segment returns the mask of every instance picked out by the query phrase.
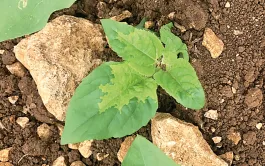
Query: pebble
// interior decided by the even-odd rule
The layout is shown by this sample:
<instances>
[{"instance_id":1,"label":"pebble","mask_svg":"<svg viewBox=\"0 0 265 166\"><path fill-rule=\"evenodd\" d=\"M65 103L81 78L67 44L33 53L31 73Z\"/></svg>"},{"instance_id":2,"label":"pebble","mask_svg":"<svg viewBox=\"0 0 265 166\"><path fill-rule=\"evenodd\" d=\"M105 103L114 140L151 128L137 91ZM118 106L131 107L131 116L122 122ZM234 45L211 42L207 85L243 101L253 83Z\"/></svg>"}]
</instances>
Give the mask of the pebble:
<instances>
[{"instance_id":1,"label":"pebble","mask_svg":"<svg viewBox=\"0 0 265 166\"><path fill-rule=\"evenodd\" d=\"M20 77L24 77L26 73L26 70L24 66L19 62L15 62L15 63L10 65L6 65L6 67L10 72L11 73L16 76Z\"/></svg>"},{"instance_id":2,"label":"pebble","mask_svg":"<svg viewBox=\"0 0 265 166\"><path fill-rule=\"evenodd\" d=\"M222 138L223 137L215 136L217 137L213 137L212 139L215 144L217 144L221 142Z\"/></svg>"},{"instance_id":3,"label":"pebble","mask_svg":"<svg viewBox=\"0 0 265 166\"><path fill-rule=\"evenodd\" d=\"M4 54L5 50L0 50L0 54Z\"/></svg>"},{"instance_id":4,"label":"pebble","mask_svg":"<svg viewBox=\"0 0 265 166\"><path fill-rule=\"evenodd\" d=\"M202 45L206 47L209 52L211 53L211 57L214 58L216 58L220 56L223 50L224 46L224 44L222 40L216 36L216 34L211 30L213 29L207 28L206 28L203 36L203 40Z\"/></svg>"},{"instance_id":5,"label":"pebble","mask_svg":"<svg viewBox=\"0 0 265 166\"><path fill-rule=\"evenodd\" d=\"M87 166L81 161L76 161L74 162L69 166Z\"/></svg>"},{"instance_id":6,"label":"pebble","mask_svg":"<svg viewBox=\"0 0 265 166\"><path fill-rule=\"evenodd\" d=\"M152 28L154 26L154 22L152 21L146 21L145 24L145 28L148 29Z\"/></svg>"},{"instance_id":7,"label":"pebble","mask_svg":"<svg viewBox=\"0 0 265 166\"><path fill-rule=\"evenodd\" d=\"M65 163L65 158L62 156L58 157L53 163L52 166L67 166Z\"/></svg>"},{"instance_id":8,"label":"pebble","mask_svg":"<svg viewBox=\"0 0 265 166\"><path fill-rule=\"evenodd\" d=\"M8 98L9 102L14 105L18 100L19 98L19 96L11 96L9 97Z\"/></svg>"},{"instance_id":9,"label":"pebble","mask_svg":"<svg viewBox=\"0 0 265 166\"><path fill-rule=\"evenodd\" d=\"M5 162L9 160L9 151L11 150L11 146L10 148L7 148L0 151L0 161Z\"/></svg>"},{"instance_id":10,"label":"pebble","mask_svg":"<svg viewBox=\"0 0 265 166\"><path fill-rule=\"evenodd\" d=\"M19 117L18 119L17 117L16 123L18 124L23 128L25 128L28 122L29 122L29 118L25 117Z\"/></svg>"},{"instance_id":11,"label":"pebble","mask_svg":"<svg viewBox=\"0 0 265 166\"><path fill-rule=\"evenodd\" d=\"M211 110L207 111L204 115L204 117L214 120L217 120L218 118L218 114L217 110Z\"/></svg>"},{"instance_id":12,"label":"pebble","mask_svg":"<svg viewBox=\"0 0 265 166\"><path fill-rule=\"evenodd\" d=\"M231 7L230 2L226 2L225 6L226 8L230 8Z\"/></svg>"},{"instance_id":13,"label":"pebble","mask_svg":"<svg viewBox=\"0 0 265 166\"><path fill-rule=\"evenodd\" d=\"M243 32L239 30L235 30L234 29L233 34L237 36L238 35L242 35L243 33Z\"/></svg>"},{"instance_id":14,"label":"pebble","mask_svg":"<svg viewBox=\"0 0 265 166\"><path fill-rule=\"evenodd\" d=\"M126 155L131 145L135 138L136 137L130 136L126 137L125 139L121 144L121 146L117 154L117 156L119 161L122 162Z\"/></svg>"},{"instance_id":15,"label":"pebble","mask_svg":"<svg viewBox=\"0 0 265 166\"><path fill-rule=\"evenodd\" d=\"M109 156L109 154L97 153L96 156L97 160L100 161L101 161Z\"/></svg>"},{"instance_id":16,"label":"pebble","mask_svg":"<svg viewBox=\"0 0 265 166\"><path fill-rule=\"evenodd\" d=\"M81 143L80 144L78 149L81 154L84 158L88 158L92 153L92 151L90 150L93 140L89 140L85 141Z\"/></svg>"},{"instance_id":17,"label":"pebble","mask_svg":"<svg viewBox=\"0 0 265 166\"><path fill-rule=\"evenodd\" d=\"M260 130L263 124L261 123L257 123L256 126L256 128Z\"/></svg>"},{"instance_id":18,"label":"pebble","mask_svg":"<svg viewBox=\"0 0 265 166\"><path fill-rule=\"evenodd\" d=\"M68 144L68 146L70 149L77 150L78 149L80 144L78 143L74 143L76 144Z\"/></svg>"},{"instance_id":19,"label":"pebble","mask_svg":"<svg viewBox=\"0 0 265 166\"><path fill-rule=\"evenodd\" d=\"M236 90L233 86L232 88L232 93L235 94L236 94Z\"/></svg>"},{"instance_id":20,"label":"pebble","mask_svg":"<svg viewBox=\"0 0 265 166\"><path fill-rule=\"evenodd\" d=\"M52 130L51 132L50 126L45 123L41 124L43 125L38 126L37 131L38 136L42 139L44 140L48 140L52 135Z\"/></svg>"}]
</instances>

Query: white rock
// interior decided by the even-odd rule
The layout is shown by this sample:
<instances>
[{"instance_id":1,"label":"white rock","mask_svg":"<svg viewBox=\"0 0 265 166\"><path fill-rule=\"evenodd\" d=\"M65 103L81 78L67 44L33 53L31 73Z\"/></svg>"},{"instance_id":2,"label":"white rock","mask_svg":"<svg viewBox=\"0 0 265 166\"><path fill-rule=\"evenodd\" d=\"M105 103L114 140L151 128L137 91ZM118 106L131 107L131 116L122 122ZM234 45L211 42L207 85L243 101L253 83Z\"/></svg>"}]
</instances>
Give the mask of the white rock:
<instances>
[{"instance_id":1,"label":"white rock","mask_svg":"<svg viewBox=\"0 0 265 166\"><path fill-rule=\"evenodd\" d=\"M76 161L74 162L69 166L87 166L81 161Z\"/></svg>"},{"instance_id":2,"label":"white rock","mask_svg":"<svg viewBox=\"0 0 265 166\"><path fill-rule=\"evenodd\" d=\"M15 62L15 63L10 65L6 65L6 67L10 72L11 73L15 75L15 76L22 77L26 74L26 70L24 66L19 62Z\"/></svg>"},{"instance_id":3,"label":"white rock","mask_svg":"<svg viewBox=\"0 0 265 166\"><path fill-rule=\"evenodd\" d=\"M155 117L151 120L151 132L153 143L163 151L167 155L173 159L174 161L182 166L228 166L228 164L224 161L214 154L210 147L204 139L198 128L191 124L182 121L177 119L169 114L165 113L157 113ZM171 141L175 142L174 144L170 143Z\"/></svg>"},{"instance_id":4,"label":"white rock","mask_svg":"<svg viewBox=\"0 0 265 166\"><path fill-rule=\"evenodd\" d=\"M233 86L232 88L232 93L235 94L236 94L236 90Z\"/></svg>"},{"instance_id":5,"label":"white rock","mask_svg":"<svg viewBox=\"0 0 265 166\"><path fill-rule=\"evenodd\" d=\"M226 8L230 8L231 7L230 2L226 2L225 6Z\"/></svg>"},{"instance_id":6,"label":"white rock","mask_svg":"<svg viewBox=\"0 0 265 166\"><path fill-rule=\"evenodd\" d=\"M154 26L154 22L152 21L146 21L144 26L145 26L146 29L149 29L153 27Z\"/></svg>"},{"instance_id":7,"label":"white rock","mask_svg":"<svg viewBox=\"0 0 265 166\"><path fill-rule=\"evenodd\" d=\"M85 141L81 143L80 144L78 149L81 154L84 158L88 158L92 153L92 151L90 150L93 140L89 140Z\"/></svg>"},{"instance_id":8,"label":"white rock","mask_svg":"<svg viewBox=\"0 0 265 166\"><path fill-rule=\"evenodd\" d=\"M97 160L100 161L101 161L109 156L109 154L99 153L97 153L96 156Z\"/></svg>"},{"instance_id":9,"label":"white rock","mask_svg":"<svg viewBox=\"0 0 265 166\"><path fill-rule=\"evenodd\" d=\"M101 63L101 60L92 58L103 53L105 43L103 37L101 25L95 24L85 19L68 16L60 16L50 22L40 31L22 40L14 49L15 54L17 59L29 70L37 85L38 91L48 111L54 115L57 119L61 121L65 120L65 116L68 104L77 86L81 81L90 71Z\"/></svg>"},{"instance_id":10,"label":"white rock","mask_svg":"<svg viewBox=\"0 0 265 166\"><path fill-rule=\"evenodd\" d=\"M237 36L238 35L242 35L243 33L243 32L238 30L234 30L233 33L233 34Z\"/></svg>"},{"instance_id":11,"label":"white rock","mask_svg":"<svg viewBox=\"0 0 265 166\"><path fill-rule=\"evenodd\" d=\"M210 28L206 28L203 36L203 40L202 45L206 47L209 51L211 55L212 58L216 58L220 56L223 50L224 46L224 44L221 39L219 39L216 35Z\"/></svg>"},{"instance_id":12,"label":"white rock","mask_svg":"<svg viewBox=\"0 0 265 166\"><path fill-rule=\"evenodd\" d=\"M0 151L0 161L5 162L9 160L9 151L13 148L9 147L11 148L7 148Z\"/></svg>"},{"instance_id":13,"label":"white rock","mask_svg":"<svg viewBox=\"0 0 265 166\"><path fill-rule=\"evenodd\" d=\"M213 137L212 139L215 144L217 144L221 142L222 138L223 137L215 136L217 137Z\"/></svg>"},{"instance_id":14,"label":"white rock","mask_svg":"<svg viewBox=\"0 0 265 166\"><path fill-rule=\"evenodd\" d=\"M217 120L218 118L218 114L217 110L208 110L204 115L204 117L214 120Z\"/></svg>"},{"instance_id":15,"label":"white rock","mask_svg":"<svg viewBox=\"0 0 265 166\"><path fill-rule=\"evenodd\" d=\"M38 136L42 139L44 140L48 140L52 135L52 130L51 132L50 126L45 123L41 124L43 125L38 126L37 131Z\"/></svg>"},{"instance_id":16,"label":"white rock","mask_svg":"<svg viewBox=\"0 0 265 166\"><path fill-rule=\"evenodd\" d=\"M68 144L68 146L70 149L77 150L78 149L80 144L78 143L74 143L76 144Z\"/></svg>"},{"instance_id":17,"label":"white rock","mask_svg":"<svg viewBox=\"0 0 265 166\"><path fill-rule=\"evenodd\" d=\"M17 123L23 128L25 128L28 122L29 122L29 118L25 117L19 117L18 119L17 117L16 123Z\"/></svg>"},{"instance_id":18,"label":"white rock","mask_svg":"<svg viewBox=\"0 0 265 166\"><path fill-rule=\"evenodd\" d=\"M5 50L0 50L0 55L4 54Z\"/></svg>"},{"instance_id":19,"label":"white rock","mask_svg":"<svg viewBox=\"0 0 265 166\"><path fill-rule=\"evenodd\" d=\"M9 102L12 104L14 104L18 101L19 97L20 96L12 96L8 97Z\"/></svg>"},{"instance_id":20,"label":"white rock","mask_svg":"<svg viewBox=\"0 0 265 166\"><path fill-rule=\"evenodd\" d=\"M117 154L118 159L121 163L122 162L126 155L131 145L135 138L136 137L131 136L127 136L129 137L126 137L124 141L123 141L119 150Z\"/></svg>"},{"instance_id":21,"label":"white rock","mask_svg":"<svg viewBox=\"0 0 265 166\"><path fill-rule=\"evenodd\" d=\"M263 124L261 123L257 123L256 126L256 128L260 130Z\"/></svg>"},{"instance_id":22,"label":"white rock","mask_svg":"<svg viewBox=\"0 0 265 166\"><path fill-rule=\"evenodd\" d=\"M52 166L67 166L65 163L65 158L62 156L58 157L53 163Z\"/></svg>"}]
</instances>

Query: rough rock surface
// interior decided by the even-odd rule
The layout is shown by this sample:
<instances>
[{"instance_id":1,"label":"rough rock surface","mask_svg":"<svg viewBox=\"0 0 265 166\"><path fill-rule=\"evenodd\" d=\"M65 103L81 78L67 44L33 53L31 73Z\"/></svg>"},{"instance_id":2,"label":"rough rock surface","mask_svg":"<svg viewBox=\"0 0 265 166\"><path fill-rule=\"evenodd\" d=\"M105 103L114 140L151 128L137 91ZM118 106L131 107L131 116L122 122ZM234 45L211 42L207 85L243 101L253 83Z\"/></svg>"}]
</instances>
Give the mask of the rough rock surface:
<instances>
[{"instance_id":1,"label":"rough rock surface","mask_svg":"<svg viewBox=\"0 0 265 166\"><path fill-rule=\"evenodd\" d=\"M126 137L124 141L123 141L119 150L117 154L118 159L121 163L123 161L131 145L135 138L134 136L128 136L130 137Z\"/></svg>"},{"instance_id":2,"label":"rough rock surface","mask_svg":"<svg viewBox=\"0 0 265 166\"><path fill-rule=\"evenodd\" d=\"M180 164L183 166L213 166L227 166L228 164L213 153L210 147L204 139L198 128L191 124L182 121L175 118L169 114L163 113L157 113L155 117L152 120L151 128L151 132L153 143L161 149L167 155L172 158L175 162Z\"/></svg>"},{"instance_id":3,"label":"rough rock surface","mask_svg":"<svg viewBox=\"0 0 265 166\"><path fill-rule=\"evenodd\" d=\"M206 47L209 51L212 57L212 58L216 58L220 56L223 51L224 47L224 44L222 40L218 38L214 32L209 28L206 28L204 33L202 45Z\"/></svg>"},{"instance_id":4,"label":"rough rock surface","mask_svg":"<svg viewBox=\"0 0 265 166\"><path fill-rule=\"evenodd\" d=\"M37 85L39 93L48 111L54 115L57 119L62 121L65 120L65 115L68 103L76 87L87 74L94 68L99 65L101 61L99 59L95 59L95 56L99 54L103 51L105 43L103 39L102 29L100 26L82 18L77 18L70 16L61 16L47 24L43 30L23 40L15 47L14 51L17 59L29 70Z\"/></svg>"}]
</instances>

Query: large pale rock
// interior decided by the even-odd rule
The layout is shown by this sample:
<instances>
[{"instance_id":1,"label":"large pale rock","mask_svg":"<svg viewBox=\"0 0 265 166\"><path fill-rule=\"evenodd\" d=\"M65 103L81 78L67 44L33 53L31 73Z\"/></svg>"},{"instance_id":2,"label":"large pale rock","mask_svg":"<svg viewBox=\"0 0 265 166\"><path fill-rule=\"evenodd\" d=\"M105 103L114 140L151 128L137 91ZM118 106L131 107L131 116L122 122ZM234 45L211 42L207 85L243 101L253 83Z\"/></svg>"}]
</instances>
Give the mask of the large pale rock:
<instances>
[{"instance_id":1,"label":"large pale rock","mask_svg":"<svg viewBox=\"0 0 265 166\"><path fill-rule=\"evenodd\" d=\"M65 115L68 103L76 87L81 81L90 71L102 62L98 59L92 59L96 55L102 53L104 48L105 42L103 39L102 29L100 26L82 18L77 18L70 16L61 16L46 25L44 29L37 33L21 41L14 49L15 54L18 60L29 70L37 85L39 93L42 99L44 104L50 113L52 113L57 119L62 121L65 120Z\"/></svg>"},{"instance_id":2,"label":"large pale rock","mask_svg":"<svg viewBox=\"0 0 265 166\"><path fill-rule=\"evenodd\" d=\"M198 128L191 124L182 121L175 118L169 114L163 113L157 113L155 117L152 119L151 130L152 137L153 143L161 149L167 155L173 159L177 163L183 166L227 166L228 164L213 153L210 147L204 139Z\"/></svg>"},{"instance_id":3,"label":"large pale rock","mask_svg":"<svg viewBox=\"0 0 265 166\"><path fill-rule=\"evenodd\" d=\"M10 148L4 149L0 151L0 161L5 162L9 160L9 151L11 150L11 146Z\"/></svg>"}]
</instances>

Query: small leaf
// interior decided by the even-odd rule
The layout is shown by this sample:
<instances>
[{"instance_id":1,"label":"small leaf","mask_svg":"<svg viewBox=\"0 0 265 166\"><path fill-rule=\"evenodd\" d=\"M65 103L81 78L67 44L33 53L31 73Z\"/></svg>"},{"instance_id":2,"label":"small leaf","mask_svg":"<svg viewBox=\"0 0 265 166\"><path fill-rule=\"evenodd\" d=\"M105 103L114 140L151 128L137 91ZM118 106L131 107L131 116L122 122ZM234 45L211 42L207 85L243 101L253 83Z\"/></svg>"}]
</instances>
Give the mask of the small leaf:
<instances>
[{"instance_id":1,"label":"small leaf","mask_svg":"<svg viewBox=\"0 0 265 166\"><path fill-rule=\"evenodd\" d=\"M77 89L69 104L67 112L65 128L61 140L61 144L64 144L80 142L86 140L95 139L99 140L102 139L106 139L112 137L122 137L131 134L136 131L140 128L148 123L150 119L154 116L158 107L157 101L149 97L143 102L141 100L140 102L135 98L131 99L128 104L122 108L121 112L117 109L113 107L102 113L99 112L99 108L98 104L102 101L101 99L104 94L99 87L103 85L109 84L114 77L112 73L112 69L110 66L119 63L109 62L110 63L105 63L93 70L91 74L84 79Z\"/></svg>"},{"instance_id":2,"label":"small leaf","mask_svg":"<svg viewBox=\"0 0 265 166\"><path fill-rule=\"evenodd\" d=\"M166 71L160 70L154 75L154 77L156 81L162 88L166 90L168 94L169 94L176 99L176 101L183 105L185 107L193 109L200 109L204 106L205 102L205 95L202 87L194 69L193 68L186 60L179 58L181 59L176 59L174 63L174 66L170 67L167 67Z\"/></svg>"},{"instance_id":3,"label":"small leaf","mask_svg":"<svg viewBox=\"0 0 265 166\"><path fill-rule=\"evenodd\" d=\"M164 61L166 64L170 64L171 63L173 58L176 59L180 53L183 57L183 58L189 61L189 57L188 55L187 48L186 44L183 43L180 38L176 36L171 32L171 29L173 26L172 22L161 27L160 32L161 40L165 45L165 50L166 54L164 54Z\"/></svg>"},{"instance_id":4,"label":"small leaf","mask_svg":"<svg viewBox=\"0 0 265 166\"><path fill-rule=\"evenodd\" d=\"M136 98L138 99L138 102L143 102L143 104L148 97L156 101L157 97L156 93L157 85L154 79L150 78L144 77L140 75L133 69L127 64L130 64L125 62L119 64L111 65L112 73L114 77L109 84L103 85L102 84L99 88L106 94L101 97L102 101L99 105L100 112L103 112L112 107L116 107L120 112L125 104L126 106L130 101L131 99Z\"/></svg>"},{"instance_id":5,"label":"small leaf","mask_svg":"<svg viewBox=\"0 0 265 166\"><path fill-rule=\"evenodd\" d=\"M133 142L126 155L124 160L122 164L122 166L181 166L177 164L172 160L172 159L167 156L157 147L143 137L138 135Z\"/></svg>"},{"instance_id":6,"label":"small leaf","mask_svg":"<svg viewBox=\"0 0 265 166\"><path fill-rule=\"evenodd\" d=\"M0 42L5 40L14 38L18 37L35 32L43 28L48 20L51 13L58 10L69 7L76 1L74 0L18 0L1 0L0 5L0 18L1 22L0 27Z\"/></svg>"},{"instance_id":7,"label":"small leaf","mask_svg":"<svg viewBox=\"0 0 265 166\"><path fill-rule=\"evenodd\" d=\"M143 75L148 76L152 76L155 71L155 65L159 57L161 57L163 49L164 49L162 44L157 36L150 32L143 30L138 29L126 24L110 20L101 20L104 30L107 36L110 47L121 57L126 61L130 61L130 66L138 72Z\"/></svg>"}]
</instances>

